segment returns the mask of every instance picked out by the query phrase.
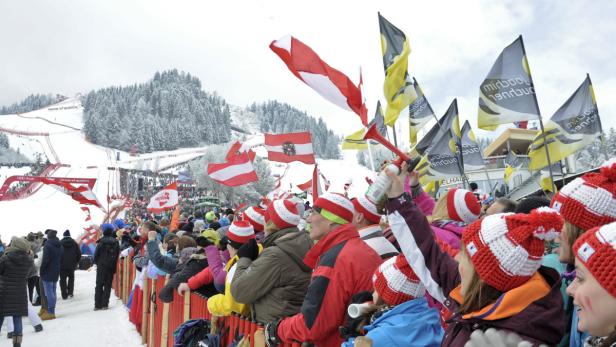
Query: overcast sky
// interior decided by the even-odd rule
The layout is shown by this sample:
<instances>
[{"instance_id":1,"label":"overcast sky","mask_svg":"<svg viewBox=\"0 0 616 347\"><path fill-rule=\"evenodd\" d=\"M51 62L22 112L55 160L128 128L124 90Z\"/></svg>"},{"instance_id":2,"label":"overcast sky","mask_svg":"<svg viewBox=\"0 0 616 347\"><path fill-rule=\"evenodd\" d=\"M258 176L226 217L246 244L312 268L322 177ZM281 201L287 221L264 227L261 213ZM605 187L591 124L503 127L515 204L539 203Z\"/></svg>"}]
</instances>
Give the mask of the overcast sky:
<instances>
[{"instance_id":1,"label":"overcast sky","mask_svg":"<svg viewBox=\"0 0 616 347\"><path fill-rule=\"evenodd\" d=\"M360 66L363 70L366 97L371 118L377 100L382 98L383 73L377 15L378 11L407 34L412 50L409 61L409 73L416 77L437 114L441 116L453 98L457 96L462 117L476 127L478 87L501 50L519 35L523 35L541 111L547 120L590 73L604 127L616 126L616 22L616 1L308 1L137 1L21 0L0 2L0 106L16 102L33 93L57 93L68 95L104 87L145 82L158 70L175 68L189 72L201 79L204 90L215 91L232 104L241 106L270 99L286 102L315 116L322 116L337 133L349 134L360 127L358 117L329 103L293 76L268 46L272 40L291 34L313 48L324 60L357 82Z\"/></svg>"}]
</instances>

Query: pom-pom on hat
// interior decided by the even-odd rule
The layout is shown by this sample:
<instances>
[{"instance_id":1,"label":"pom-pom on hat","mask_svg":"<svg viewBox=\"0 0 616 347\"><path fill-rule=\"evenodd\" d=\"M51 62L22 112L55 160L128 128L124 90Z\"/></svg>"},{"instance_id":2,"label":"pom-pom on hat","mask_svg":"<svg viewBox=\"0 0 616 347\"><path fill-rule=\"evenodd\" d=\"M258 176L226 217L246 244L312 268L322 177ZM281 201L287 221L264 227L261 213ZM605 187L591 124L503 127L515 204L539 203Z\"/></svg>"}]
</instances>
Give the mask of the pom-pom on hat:
<instances>
[{"instance_id":1,"label":"pom-pom on hat","mask_svg":"<svg viewBox=\"0 0 616 347\"><path fill-rule=\"evenodd\" d=\"M300 218L296 204L290 200L286 199L278 199L280 200L275 200L268 205L266 212L266 220L270 220L280 229L288 228L296 226L299 224Z\"/></svg>"},{"instance_id":2,"label":"pom-pom on hat","mask_svg":"<svg viewBox=\"0 0 616 347\"><path fill-rule=\"evenodd\" d=\"M554 197L551 203L551 207L559 212L566 221L580 228L584 231L596 227L616 221L616 158L612 158L604 163L600 168L600 173L589 173L575 179L563 187Z\"/></svg>"},{"instance_id":3,"label":"pom-pom on hat","mask_svg":"<svg viewBox=\"0 0 616 347\"><path fill-rule=\"evenodd\" d=\"M255 230L255 231L260 232L264 230L265 220L265 210L257 206L250 206L243 212L243 216L245 220L249 221Z\"/></svg>"},{"instance_id":4,"label":"pom-pom on hat","mask_svg":"<svg viewBox=\"0 0 616 347\"><path fill-rule=\"evenodd\" d=\"M366 219L372 223L377 224L380 222L381 216L378 212L376 205L367 199L364 195L361 195L356 198L352 200L352 202L356 212L363 214L365 219Z\"/></svg>"},{"instance_id":5,"label":"pom-pom on hat","mask_svg":"<svg viewBox=\"0 0 616 347\"><path fill-rule=\"evenodd\" d=\"M481 211L481 206L475 195L470 191L463 189L452 189L447 194L447 207L448 215L454 220L455 220L467 223L472 223L478 219Z\"/></svg>"},{"instance_id":6,"label":"pom-pom on hat","mask_svg":"<svg viewBox=\"0 0 616 347\"><path fill-rule=\"evenodd\" d=\"M233 221L229 228L227 232L227 236L229 240L240 244L244 244L250 240L255 238L254 227L247 221L241 220L243 221Z\"/></svg>"},{"instance_id":7,"label":"pom-pom on hat","mask_svg":"<svg viewBox=\"0 0 616 347\"><path fill-rule=\"evenodd\" d=\"M616 298L616 265L616 234L616 223L611 223L606 225L592 229L584 233L581 237L577 239L573 246L574 253L577 259L582 262L601 286L611 295Z\"/></svg>"},{"instance_id":8,"label":"pom-pom on hat","mask_svg":"<svg viewBox=\"0 0 616 347\"><path fill-rule=\"evenodd\" d=\"M555 211L547 207L542 207L534 210L529 214L520 214L506 213L487 216L473 223L466 228L462 236L462 244L476 271L481 279L499 291L504 292L522 285L532 277L541 265L544 252L544 242L553 240L559 233L563 226L563 218Z\"/></svg>"},{"instance_id":9,"label":"pom-pom on hat","mask_svg":"<svg viewBox=\"0 0 616 347\"><path fill-rule=\"evenodd\" d=\"M394 306L413 299L424 296L425 292L425 288L410 266L403 255L398 255L387 260L378 267L372 278L374 287L380 298L389 306Z\"/></svg>"},{"instance_id":10,"label":"pom-pom on hat","mask_svg":"<svg viewBox=\"0 0 616 347\"><path fill-rule=\"evenodd\" d=\"M351 222L353 218L354 208L352 203L348 198L341 194L337 193L326 192L317 198L314 203L314 207L322 209L321 210L320 214L325 218L337 224L347 224Z\"/></svg>"}]
</instances>

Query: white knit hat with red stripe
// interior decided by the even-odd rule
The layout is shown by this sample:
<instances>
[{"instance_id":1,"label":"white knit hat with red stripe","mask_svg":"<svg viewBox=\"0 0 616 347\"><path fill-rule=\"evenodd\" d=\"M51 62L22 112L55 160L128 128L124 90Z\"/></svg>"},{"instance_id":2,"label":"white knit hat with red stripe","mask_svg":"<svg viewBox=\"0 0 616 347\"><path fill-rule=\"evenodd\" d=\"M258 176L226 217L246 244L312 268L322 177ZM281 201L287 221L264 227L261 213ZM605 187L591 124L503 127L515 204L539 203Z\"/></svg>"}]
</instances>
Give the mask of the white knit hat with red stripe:
<instances>
[{"instance_id":1,"label":"white knit hat with red stripe","mask_svg":"<svg viewBox=\"0 0 616 347\"><path fill-rule=\"evenodd\" d=\"M549 207L542 207L532 211L528 214L520 214L506 213L487 216L469 225L462 235L462 244L476 271L481 279L499 291L504 292L522 285L532 277L541 265L544 252L544 243L554 239L560 232L563 226L563 220L559 213Z\"/></svg>"},{"instance_id":2,"label":"white knit hat with red stripe","mask_svg":"<svg viewBox=\"0 0 616 347\"><path fill-rule=\"evenodd\" d=\"M472 192L464 189L452 189L447 194L447 208L449 217L454 220L469 223L476 221L479 217L481 211L481 207L477 198Z\"/></svg>"},{"instance_id":3,"label":"white knit hat with red stripe","mask_svg":"<svg viewBox=\"0 0 616 347\"><path fill-rule=\"evenodd\" d=\"M250 222L243 220L234 221L230 226L227 232L227 236L229 240L242 244L246 243L251 239L255 239L255 234L254 229Z\"/></svg>"},{"instance_id":4,"label":"white knit hat with red stripe","mask_svg":"<svg viewBox=\"0 0 616 347\"><path fill-rule=\"evenodd\" d=\"M298 225L300 221L300 216L295 203L288 199L278 199L280 200L275 200L271 203L269 205L266 211L266 220L272 220L275 225L280 229L288 228L293 227Z\"/></svg>"},{"instance_id":5,"label":"white knit hat with red stripe","mask_svg":"<svg viewBox=\"0 0 616 347\"><path fill-rule=\"evenodd\" d=\"M364 215L364 218L371 222L376 224L380 222L381 216L378 212L376 205L367 199L364 195L361 195L356 198L352 200L353 205L355 209L356 213L360 213Z\"/></svg>"},{"instance_id":6,"label":"white knit hat with red stripe","mask_svg":"<svg viewBox=\"0 0 616 347\"><path fill-rule=\"evenodd\" d=\"M604 163L601 167L599 173L589 173L575 179L566 185L556 194L552 200L551 207L560 212L564 219L568 222L580 228L585 231L590 229L596 227L616 221L616 158L612 158Z\"/></svg>"},{"instance_id":7,"label":"white knit hat with red stripe","mask_svg":"<svg viewBox=\"0 0 616 347\"><path fill-rule=\"evenodd\" d=\"M404 255L400 254L387 260L378 267L372 278L374 287L380 298L389 306L394 306L413 299L424 296L425 292L425 288L408 263Z\"/></svg>"},{"instance_id":8,"label":"white knit hat with red stripe","mask_svg":"<svg viewBox=\"0 0 616 347\"><path fill-rule=\"evenodd\" d=\"M339 193L326 192L317 198L317 199L314 203L314 207L321 209L321 215L325 218L333 222L340 224L346 224L352 222L354 211L353 203L345 196Z\"/></svg>"},{"instance_id":9,"label":"white knit hat with red stripe","mask_svg":"<svg viewBox=\"0 0 616 347\"><path fill-rule=\"evenodd\" d=\"M243 218L251 223L255 230L255 231L260 232L264 230L265 220L265 210L259 207L255 206L249 206L243 213Z\"/></svg>"},{"instance_id":10,"label":"white knit hat with red stripe","mask_svg":"<svg viewBox=\"0 0 616 347\"><path fill-rule=\"evenodd\" d=\"M612 223L599 227L586 232L577 240L573 246L573 250L578 261L581 261L601 286L611 295L616 298L616 223Z\"/></svg>"}]
</instances>

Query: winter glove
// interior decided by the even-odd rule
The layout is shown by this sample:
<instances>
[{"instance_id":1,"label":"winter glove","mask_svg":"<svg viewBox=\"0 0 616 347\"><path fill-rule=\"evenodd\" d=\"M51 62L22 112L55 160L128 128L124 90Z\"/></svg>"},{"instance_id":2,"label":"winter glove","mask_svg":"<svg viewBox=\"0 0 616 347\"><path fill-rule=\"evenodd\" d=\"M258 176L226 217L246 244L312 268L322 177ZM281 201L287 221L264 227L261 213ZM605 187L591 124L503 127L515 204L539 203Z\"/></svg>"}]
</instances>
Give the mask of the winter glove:
<instances>
[{"instance_id":1,"label":"winter glove","mask_svg":"<svg viewBox=\"0 0 616 347\"><path fill-rule=\"evenodd\" d=\"M534 345L531 342L525 341L519 336L512 332L506 332L501 330L497 330L493 328L488 328L485 332L481 330L476 330L471 334L470 339L465 345L465 347L530 347ZM540 346L546 346L545 344Z\"/></svg>"},{"instance_id":2,"label":"winter glove","mask_svg":"<svg viewBox=\"0 0 616 347\"><path fill-rule=\"evenodd\" d=\"M258 257L259 253L259 251L257 243L255 239L251 239L240 247L237 252L238 259L239 258L248 258L254 261Z\"/></svg>"},{"instance_id":3,"label":"winter glove","mask_svg":"<svg viewBox=\"0 0 616 347\"><path fill-rule=\"evenodd\" d=\"M281 319L276 320L276 321L269 323L265 326L264 332L265 336L265 342L268 347L276 347L282 343L280 339L277 334L278 327L281 320Z\"/></svg>"}]
</instances>

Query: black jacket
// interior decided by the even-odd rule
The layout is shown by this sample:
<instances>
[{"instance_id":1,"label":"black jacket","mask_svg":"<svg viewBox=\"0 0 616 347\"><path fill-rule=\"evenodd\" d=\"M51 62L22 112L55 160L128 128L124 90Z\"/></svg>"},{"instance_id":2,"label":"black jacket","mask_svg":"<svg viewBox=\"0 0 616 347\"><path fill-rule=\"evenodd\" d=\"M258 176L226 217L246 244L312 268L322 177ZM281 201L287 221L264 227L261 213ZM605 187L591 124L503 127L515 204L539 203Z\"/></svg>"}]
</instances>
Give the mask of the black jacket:
<instances>
[{"instance_id":1,"label":"black jacket","mask_svg":"<svg viewBox=\"0 0 616 347\"><path fill-rule=\"evenodd\" d=\"M74 240L69 236L62 238L61 243L63 247L63 254L62 259L61 270L75 270L81 258L81 252L78 245L75 240Z\"/></svg>"},{"instance_id":2,"label":"black jacket","mask_svg":"<svg viewBox=\"0 0 616 347\"><path fill-rule=\"evenodd\" d=\"M32 257L24 251L15 251L3 254L0 258L0 316L27 316L28 313L27 306L28 295L27 290L27 276L30 269L33 265Z\"/></svg>"},{"instance_id":3,"label":"black jacket","mask_svg":"<svg viewBox=\"0 0 616 347\"><path fill-rule=\"evenodd\" d=\"M43 256L40 271L40 276L43 281L52 282L58 281L60 273L63 252L63 248L60 241L57 237L49 237L45 243L43 250Z\"/></svg>"},{"instance_id":4,"label":"black jacket","mask_svg":"<svg viewBox=\"0 0 616 347\"><path fill-rule=\"evenodd\" d=\"M166 285L161 290L158 297L164 302L168 303L173 301L173 291L178 287L180 283L187 282L189 278L198 273L209 265L204 253L204 249L199 249L196 253L191 256L184 266L178 266L181 270L173 274ZM196 291L206 297L210 297L219 293L212 283L201 287Z\"/></svg>"},{"instance_id":5,"label":"black jacket","mask_svg":"<svg viewBox=\"0 0 616 347\"><path fill-rule=\"evenodd\" d=\"M97 265L97 268L109 271L115 273L118 257L120 252L120 248L119 244L115 238L110 236L105 236L98 241L97 246L94 253L93 259L93 263Z\"/></svg>"}]
</instances>

